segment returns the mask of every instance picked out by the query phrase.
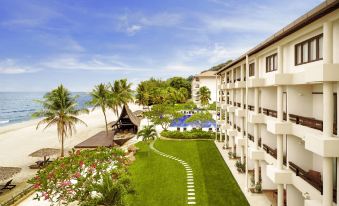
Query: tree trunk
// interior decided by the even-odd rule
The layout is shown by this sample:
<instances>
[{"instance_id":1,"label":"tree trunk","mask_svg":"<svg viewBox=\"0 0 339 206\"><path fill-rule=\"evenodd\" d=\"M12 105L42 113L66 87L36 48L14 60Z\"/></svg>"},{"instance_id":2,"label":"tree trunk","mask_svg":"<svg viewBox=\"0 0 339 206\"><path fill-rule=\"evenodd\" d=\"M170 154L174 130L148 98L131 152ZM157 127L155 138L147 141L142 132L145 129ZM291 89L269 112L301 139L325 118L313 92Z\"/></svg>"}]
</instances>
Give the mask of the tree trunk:
<instances>
[{"instance_id":1,"label":"tree trunk","mask_svg":"<svg viewBox=\"0 0 339 206\"><path fill-rule=\"evenodd\" d=\"M106 132L106 136L108 136L108 128L107 119L106 115L105 110L103 107L102 109L104 116L105 122Z\"/></svg>"},{"instance_id":2,"label":"tree trunk","mask_svg":"<svg viewBox=\"0 0 339 206\"><path fill-rule=\"evenodd\" d=\"M61 157L64 157L64 132L62 132L61 137Z\"/></svg>"}]
</instances>

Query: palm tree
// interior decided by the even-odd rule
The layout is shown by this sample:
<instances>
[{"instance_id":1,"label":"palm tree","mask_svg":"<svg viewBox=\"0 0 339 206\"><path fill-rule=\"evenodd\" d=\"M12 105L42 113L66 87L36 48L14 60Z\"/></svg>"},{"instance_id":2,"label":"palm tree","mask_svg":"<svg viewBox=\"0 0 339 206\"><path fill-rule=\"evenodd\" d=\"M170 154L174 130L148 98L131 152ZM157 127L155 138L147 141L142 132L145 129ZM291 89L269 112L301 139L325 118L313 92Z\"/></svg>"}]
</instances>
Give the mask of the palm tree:
<instances>
[{"instance_id":1,"label":"palm tree","mask_svg":"<svg viewBox=\"0 0 339 206\"><path fill-rule=\"evenodd\" d=\"M87 126L86 123L76 117L83 113L88 113L88 109L78 109L76 101L77 96L72 97L69 91L62 85L44 95L43 100L36 101L42 105L42 109L34 113L32 117L44 117L37 125L36 130L43 124L47 124L44 129L56 124L59 139L61 142L61 157L65 156L64 155L64 138L73 136L71 135L76 132L75 125L79 123Z\"/></svg>"},{"instance_id":2,"label":"palm tree","mask_svg":"<svg viewBox=\"0 0 339 206\"><path fill-rule=\"evenodd\" d=\"M157 135L157 132L154 125L148 125L143 128L143 129L138 132L137 137L137 138L142 137L142 141L144 141L148 143L149 143L151 139L152 140L157 139L155 138L159 135Z\"/></svg>"},{"instance_id":3,"label":"palm tree","mask_svg":"<svg viewBox=\"0 0 339 206\"><path fill-rule=\"evenodd\" d=\"M132 85L131 83L127 83L127 79L122 79L120 80L116 80L112 83L114 84L110 84L111 89L110 96L109 105L116 114L118 115L118 111L122 106L127 104L132 101L133 101L133 96L131 86Z\"/></svg>"},{"instance_id":4,"label":"palm tree","mask_svg":"<svg viewBox=\"0 0 339 206\"><path fill-rule=\"evenodd\" d=\"M199 91L199 96L201 104L204 106L208 105L208 104L211 99L210 97L211 93L209 89L205 86L204 86L200 88Z\"/></svg>"},{"instance_id":5,"label":"palm tree","mask_svg":"<svg viewBox=\"0 0 339 206\"><path fill-rule=\"evenodd\" d=\"M106 110L109 104L109 89L107 85L101 83L101 84L95 86L95 87L93 90L90 94L92 98L87 104L93 106L93 110L98 107L100 107L103 113L105 122L106 132L107 137L108 135L108 126L106 114Z\"/></svg>"}]
</instances>

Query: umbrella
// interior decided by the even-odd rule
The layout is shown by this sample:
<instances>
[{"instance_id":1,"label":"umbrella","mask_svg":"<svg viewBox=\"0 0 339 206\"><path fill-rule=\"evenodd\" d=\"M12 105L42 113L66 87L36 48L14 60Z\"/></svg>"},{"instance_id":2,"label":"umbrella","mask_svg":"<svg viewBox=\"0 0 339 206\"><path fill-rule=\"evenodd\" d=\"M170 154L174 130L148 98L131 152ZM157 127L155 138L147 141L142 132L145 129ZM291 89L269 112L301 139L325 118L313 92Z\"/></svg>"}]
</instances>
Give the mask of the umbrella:
<instances>
[{"instance_id":1,"label":"umbrella","mask_svg":"<svg viewBox=\"0 0 339 206\"><path fill-rule=\"evenodd\" d=\"M30 154L29 156L34 157L44 157L44 160L46 160L46 156L50 156L55 155L59 153L60 153L60 149L50 148L43 148L41 149L40 149Z\"/></svg>"},{"instance_id":2,"label":"umbrella","mask_svg":"<svg viewBox=\"0 0 339 206\"><path fill-rule=\"evenodd\" d=\"M0 167L0 181L3 181L10 178L21 171L21 168L17 167Z\"/></svg>"}]
</instances>

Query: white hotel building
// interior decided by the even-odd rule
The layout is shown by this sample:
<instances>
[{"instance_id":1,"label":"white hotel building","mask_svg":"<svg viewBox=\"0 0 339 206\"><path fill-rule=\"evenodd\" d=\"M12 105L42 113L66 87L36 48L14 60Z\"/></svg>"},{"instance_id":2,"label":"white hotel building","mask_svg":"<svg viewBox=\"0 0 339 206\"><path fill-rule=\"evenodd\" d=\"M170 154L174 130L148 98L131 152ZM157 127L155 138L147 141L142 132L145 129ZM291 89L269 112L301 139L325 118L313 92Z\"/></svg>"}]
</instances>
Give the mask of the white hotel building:
<instances>
[{"instance_id":1,"label":"white hotel building","mask_svg":"<svg viewBox=\"0 0 339 206\"><path fill-rule=\"evenodd\" d=\"M210 103L216 102L216 97L214 94L216 93L217 89L217 87L215 79L216 75L216 71L205 71L194 76L192 82L192 90L191 92L193 101L196 105L201 106L200 102L199 91L200 88L205 86L206 87L210 90L211 94L211 98Z\"/></svg>"},{"instance_id":2,"label":"white hotel building","mask_svg":"<svg viewBox=\"0 0 339 206\"><path fill-rule=\"evenodd\" d=\"M293 206L328 206L337 205L337 198L339 194L339 160L338 112L339 90L339 0L328 0L316 7L228 65L217 72L217 112L221 114L217 122L223 135L227 135L231 150L226 148L225 153L232 151L246 164L246 174L253 172L255 182L261 182L263 190L276 191L275 204ZM249 184L239 186L249 188ZM249 176L244 174L247 183Z\"/></svg>"}]
</instances>

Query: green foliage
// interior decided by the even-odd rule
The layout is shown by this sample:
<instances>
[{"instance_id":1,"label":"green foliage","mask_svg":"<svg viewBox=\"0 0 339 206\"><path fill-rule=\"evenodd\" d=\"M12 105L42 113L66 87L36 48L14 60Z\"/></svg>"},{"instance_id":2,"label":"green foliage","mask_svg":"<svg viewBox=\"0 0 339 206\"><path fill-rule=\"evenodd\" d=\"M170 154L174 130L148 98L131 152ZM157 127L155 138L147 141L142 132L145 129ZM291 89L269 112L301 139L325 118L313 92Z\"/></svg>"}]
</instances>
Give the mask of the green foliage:
<instances>
[{"instance_id":1,"label":"green foliage","mask_svg":"<svg viewBox=\"0 0 339 206\"><path fill-rule=\"evenodd\" d=\"M246 172L245 171L246 166L245 163L241 163L240 159L239 161L238 159L235 164L236 167L238 172L242 173Z\"/></svg>"},{"instance_id":2,"label":"green foliage","mask_svg":"<svg viewBox=\"0 0 339 206\"><path fill-rule=\"evenodd\" d=\"M152 121L152 123L156 125L160 125L165 131L173 120L182 116L182 114L177 111L174 107L173 105L165 104L156 104L158 105L153 105L150 111L144 112L145 117L146 117Z\"/></svg>"},{"instance_id":3,"label":"green foliage","mask_svg":"<svg viewBox=\"0 0 339 206\"><path fill-rule=\"evenodd\" d=\"M118 110L124 105L128 104L128 103L133 101L133 92L131 88L132 84L127 82L127 79L121 79L119 80L115 80L112 85L111 83L109 86L110 86L110 90L109 95L110 96L108 104L110 108L118 114Z\"/></svg>"},{"instance_id":4,"label":"green foliage","mask_svg":"<svg viewBox=\"0 0 339 206\"><path fill-rule=\"evenodd\" d=\"M43 119L38 122L36 129L38 129L42 124L46 124L45 128L55 125L57 126L57 131L59 139L61 142L61 156L64 156L64 138L71 137L76 130L75 128L76 124L82 124L86 125L86 123L76 117L83 113L88 113L88 109L79 109L76 102L77 96L71 96L71 94L62 84L60 86L45 94L42 100L38 100L36 101L42 105L42 110L33 113L32 117L43 117Z\"/></svg>"},{"instance_id":5,"label":"green foliage","mask_svg":"<svg viewBox=\"0 0 339 206\"><path fill-rule=\"evenodd\" d=\"M100 148L93 150L73 150L68 157L57 159L43 169L38 171L36 176L27 182L34 185L37 192L35 198L38 200L42 199L50 201L51 205L66 204L66 205L77 200L81 206L96 205L117 205L121 206L126 205L126 195L133 192L126 164L126 159L122 150L114 148Z\"/></svg>"},{"instance_id":6,"label":"green foliage","mask_svg":"<svg viewBox=\"0 0 339 206\"><path fill-rule=\"evenodd\" d=\"M184 131L165 131L165 130L161 132L161 136L168 138L179 139L214 139L215 137L215 132L198 130Z\"/></svg>"},{"instance_id":7,"label":"green foliage","mask_svg":"<svg viewBox=\"0 0 339 206\"><path fill-rule=\"evenodd\" d=\"M187 101L187 102L180 104L176 104L175 103L174 108L179 111L184 110L192 110L197 109L197 105L192 101Z\"/></svg>"},{"instance_id":8,"label":"green foliage","mask_svg":"<svg viewBox=\"0 0 339 206\"><path fill-rule=\"evenodd\" d=\"M216 110L216 102L212 102L214 103L208 105L207 110Z\"/></svg>"},{"instance_id":9,"label":"green foliage","mask_svg":"<svg viewBox=\"0 0 339 206\"><path fill-rule=\"evenodd\" d=\"M209 121L214 121L213 117L212 117L211 113L210 113L207 111L200 111L202 112L198 112L192 115L188 118L187 118L185 122L188 123L193 123L193 125L197 127L202 128L202 124Z\"/></svg>"},{"instance_id":10,"label":"green foliage","mask_svg":"<svg viewBox=\"0 0 339 206\"><path fill-rule=\"evenodd\" d=\"M138 132L137 137L137 138L142 137L142 141L150 142L148 141L152 140L155 140L157 137L157 132L154 125L148 125L143 128L143 129Z\"/></svg>"},{"instance_id":11,"label":"green foliage","mask_svg":"<svg viewBox=\"0 0 339 206\"><path fill-rule=\"evenodd\" d=\"M203 106L204 106L208 105L210 100L211 100L211 93L209 89L205 86L204 86L200 88L199 91L199 98L202 105Z\"/></svg>"},{"instance_id":12,"label":"green foliage","mask_svg":"<svg viewBox=\"0 0 339 206\"><path fill-rule=\"evenodd\" d=\"M191 96L191 92L190 94L191 88L191 82L185 78L181 77L173 77L167 80L168 81L170 86L178 90L183 89L187 92L186 98L190 98Z\"/></svg>"},{"instance_id":13,"label":"green foliage","mask_svg":"<svg viewBox=\"0 0 339 206\"><path fill-rule=\"evenodd\" d=\"M190 96L190 83L186 80L180 77L175 77L165 81L159 80L152 78L148 80L141 82L138 86L136 92L137 92L136 96L137 102L142 105L149 106L157 104L164 104L162 103L169 104L182 103L187 101Z\"/></svg>"}]
</instances>

